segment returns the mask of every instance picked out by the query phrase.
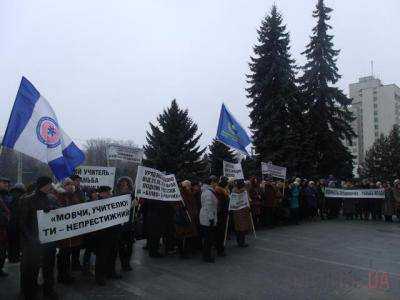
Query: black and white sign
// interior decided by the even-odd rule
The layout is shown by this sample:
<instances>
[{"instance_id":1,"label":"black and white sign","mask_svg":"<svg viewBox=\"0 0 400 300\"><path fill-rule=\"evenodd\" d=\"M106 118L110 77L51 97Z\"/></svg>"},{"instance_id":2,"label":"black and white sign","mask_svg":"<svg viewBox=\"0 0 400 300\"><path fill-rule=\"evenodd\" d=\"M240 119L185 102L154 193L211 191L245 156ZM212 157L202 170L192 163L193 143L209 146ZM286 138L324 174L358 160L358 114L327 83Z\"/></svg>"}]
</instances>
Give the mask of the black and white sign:
<instances>
[{"instance_id":1,"label":"black and white sign","mask_svg":"<svg viewBox=\"0 0 400 300\"><path fill-rule=\"evenodd\" d=\"M56 209L44 214L42 210L37 212L38 225L39 233L39 240L43 243L52 242L76 236L110 227L116 225L128 222L130 217L131 199L131 195L124 195L120 196L84 203L62 208Z\"/></svg>"},{"instance_id":2,"label":"black and white sign","mask_svg":"<svg viewBox=\"0 0 400 300\"><path fill-rule=\"evenodd\" d=\"M223 162L223 172L224 176L230 178L234 178L235 180L244 179L244 176L241 164L240 163L234 164L236 163L231 163L224 161Z\"/></svg>"},{"instance_id":3,"label":"black and white sign","mask_svg":"<svg viewBox=\"0 0 400 300\"><path fill-rule=\"evenodd\" d=\"M75 169L75 174L79 175L82 179L81 185L88 188L97 188L101 186L108 186L114 188L115 175L116 167L88 166L80 166Z\"/></svg>"},{"instance_id":4,"label":"black and white sign","mask_svg":"<svg viewBox=\"0 0 400 300\"><path fill-rule=\"evenodd\" d=\"M182 200L179 188L174 175L166 175L158 170L146 167L139 166L137 172L135 193L136 197L164 201L180 201Z\"/></svg>"},{"instance_id":5,"label":"black and white sign","mask_svg":"<svg viewBox=\"0 0 400 300\"><path fill-rule=\"evenodd\" d=\"M269 176L278 178L282 179L286 179L286 177L287 169L284 167L274 165L271 163L266 163L262 162L261 164L262 174L265 175L269 175Z\"/></svg>"},{"instance_id":6,"label":"black and white sign","mask_svg":"<svg viewBox=\"0 0 400 300\"><path fill-rule=\"evenodd\" d=\"M372 198L381 199L385 198L385 190L383 189L342 189L330 188L326 188L325 191L325 197L330 198L367 198L371 199Z\"/></svg>"},{"instance_id":7,"label":"black and white sign","mask_svg":"<svg viewBox=\"0 0 400 300\"><path fill-rule=\"evenodd\" d=\"M126 161L134 163L141 164L142 162L144 151L143 149L134 147L122 146L123 145L110 144L107 149L107 159L110 160L119 160Z\"/></svg>"},{"instance_id":8,"label":"black and white sign","mask_svg":"<svg viewBox=\"0 0 400 300\"><path fill-rule=\"evenodd\" d=\"M248 194L246 190L245 192L239 194L235 193L231 193L230 196L229 209L230 211L239 210L246 207L250 207Z\"/></svg>"}]
</instances>

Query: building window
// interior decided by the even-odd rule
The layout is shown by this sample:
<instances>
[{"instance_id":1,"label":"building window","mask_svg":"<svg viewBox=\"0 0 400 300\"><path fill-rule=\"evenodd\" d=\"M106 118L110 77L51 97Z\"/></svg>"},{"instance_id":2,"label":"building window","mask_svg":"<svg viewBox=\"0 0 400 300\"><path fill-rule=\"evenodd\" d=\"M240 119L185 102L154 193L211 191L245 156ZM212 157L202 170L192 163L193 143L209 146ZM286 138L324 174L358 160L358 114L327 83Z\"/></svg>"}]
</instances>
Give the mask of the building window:
<instances>
[{"instance_id":1,"label":"building window","mask_svg":"<svg viewBox=\"0 0 400 300\"><path fill-rule=\"evenodd\" d=\"M376 116L374 119L375 124L376 123L378 123L378 118Z\"/></svg>"},{"instance_id":2,"label":"building window","mask_svg":"<svg viewBox=\"0 0 400 300\"><path fill-rule=\"evenodd\" d=\"M378 125L374 125L375 130L376 130L380 129L378 127Z\"/></svg>"},{"instance_id":3,"label":"building window","mask_svg":"<svg viewBox=\"0 0 400 300\"><path fill-rule=\"evenodd\" d=\"M377 107L378 107L376 103L374 103L374 108L377 109Z\"/></svg>"},{"instance_id":4,"label":"building window","mask_svg":"<svg viewBox=\"0 0 400 300\"><path fill-rule=\"evenodd\" d=\"M378 113L375 109L374 114L376 117L378 114Z\"/></svg>"},{"instance_id":5,"label":"building window","mask_svg":"<svg viewBox=\"0 0 400 300\"><path fill-rule=\"evenodd\" d=\"M377 102L377 97L375 95L373 98L374 103L375 102Z\"/></svg>"}]
</instances>

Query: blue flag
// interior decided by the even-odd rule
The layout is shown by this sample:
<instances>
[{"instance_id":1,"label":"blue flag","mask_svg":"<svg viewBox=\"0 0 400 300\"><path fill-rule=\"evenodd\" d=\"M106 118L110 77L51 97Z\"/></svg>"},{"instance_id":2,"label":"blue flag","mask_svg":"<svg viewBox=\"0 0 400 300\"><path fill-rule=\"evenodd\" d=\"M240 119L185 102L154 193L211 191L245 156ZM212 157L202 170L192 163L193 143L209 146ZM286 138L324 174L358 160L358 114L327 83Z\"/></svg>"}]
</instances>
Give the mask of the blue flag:
<instances>
[{"instance_id":1,"label":"blue flag","mask_svg":"<svg viewBox=\"0 0 400 300\"><path fill-rule=\"evenodd\" d=\"M81 164L85 158L84 154L61 128L55 113L49 103L29 81L23 76L14 104L6 131L2 143L3 146L23 153L49 165L55 176L59 181L73 174L75 167Z\"/></svg>"},{"instance_id":2,"label":"blue flag","mask_svg":"<svg viewBox=\"0 0 400 300\"><path fill-rule=\"evenodd\" d=\"M249 155L246 148L251 142L251 140L243 128L236 120L226 107L225 104L222 104L216 139L221 142L228 146L241 152L246 155Z\"/></svg>"}]
</instances>

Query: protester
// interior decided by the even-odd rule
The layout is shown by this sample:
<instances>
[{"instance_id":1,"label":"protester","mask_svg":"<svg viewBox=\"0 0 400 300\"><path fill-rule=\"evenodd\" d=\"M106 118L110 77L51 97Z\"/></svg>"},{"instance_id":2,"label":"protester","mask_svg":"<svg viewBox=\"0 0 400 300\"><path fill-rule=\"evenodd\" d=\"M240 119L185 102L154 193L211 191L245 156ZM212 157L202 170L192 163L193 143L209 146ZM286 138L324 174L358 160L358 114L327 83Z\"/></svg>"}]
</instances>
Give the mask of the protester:
<instances>
[{"instance_id":1,"label":"protester","mask_svg":"<svg viewBox=\"0 0 400 300\"><path fill-rule=\"evenodd\" d=\"M378 198L374 199L372 199L372 219L374 220L378 220L378 221L382 220L382 211L384 199ZM373 188L382 189L383 187L382 182L378 181L377 183L376 181L376 186Z\"/></svg>"},{"instance_id":2,"label":"protester","mask_svg":"<svg viewBox=\"0 0 400 300\"><path fill-rule=\"evenodd\" d=\"M390 188L390 183L386 182L384 184L383 182L383 187L385 190L385 198L383 204L383 212L385 220L385 222L393 222L394 206L394 202L393 191L391 187Z\"/></svg>"},{"instance_id":3,"label":"protester","mask_svg":"<svg viewBox=\"0 0 400 300\"><path fill-rule=\"evenodd\" d=\"M343 213L347 221L348 220L352 220L354 219L355 209L355 199L351 198L343 198ZM353 185L351 181L347 181L344 187L346 189L353 189Z\"/></svg>"},{"instance_id":4,"label":"protester","mask_svg":"<svg viewBox=\"0 0 400 300\"><path fill-rule=\"evenodd\" d=\"M10 180L1 176L0 181L0 277L4 277L8 276L8 273L4 272L3 268L4 266L7 254L8 238L8 228L11 215L10 211L6 204L7 199L8 195L8 191Z\"/></svg>"},{"instance_id":5,"label":"protester","mask_svg":"<svg viewBox=\"0 0 400 300\"><path fill-rule=\"evenodd\" d=\"M172 255L176 253L176 249L177 243L175 236L175 214L176 204L173 202L165 201L161 201L160 210L161 214L162 228L162 235L161 235L164 247L165 247L165 255Z\"/></svg>"},{"instance_id":6,"label":"protester","mask_svg":"<svg viewBox=\"0 0 400 300\"><path fill-rule=\"evenodd\" d=\"M393 193L393 198L395 210L395 213L399 222L400 222L400 179L396 179L394 182Z\"/></svg>"},{"instance_id":7,"label":"protester","mask_svg":"<svg viewBox=\"0 0 400 300\"><path fill-rule=\"evenodd\" d=\"M134 187L132 179L126 176L118 179L115 193L117 196L122 195L131 195L131 205L129 221L121 226L121 236L119 240L118 249L118 255L121 263L121 267L124 272L132 271L132 268L130 262L132 256L134 239L134 216L135 206Z\"/></svg>"},{"instance_id":8,"label":"protester","mask_svg":"<svg viewBox=\"0 0 400 300\"><path fill-rule=\"evenodd\" d=\"M82 178L78 175L75 174L69 177L72 180L75 187L75 193L74 191L75 197L79 198L79 203L83 203L87 201L86 195L84 191L81 186L81 184ZM80 253L81 247L79 246L75 247L72 251L72 270L75 271L81 271L82 267L80 263Z\"/></svg>"},{"instance_id":9,"label":"protester","mask_svg":"<svg viewBox=\"0 0 400 300\"><path fill-rule=\"evenodd\" d=\"M300 186L301 180L300 178L296 178L293 184L290 189L290 211L292 223L299 225L299 217L300 197L300 193L301 189Z\"/></svg>"},{"instance_id":10,"label":"protester","mask_svg":"<svg viewBox=\"0 0 400 300\"><path fill-rule=\"evenodd\" d=\"M249 197L250 198L251 208L254 224L257 227L261 226L262 210L261 192L260 185L256 177L254 176L250 178Z\"/></svg>"},{"instance_id":11,"label":"protester","mask_svg":"<svg viewBox=\"0 0 400 300\"><path fill-rule=\"evenodd\" d=\"M21 292L25 299L30 300L39 299L37 281L40 266L42 268L43 278L43 292L44 296L50 299L58 299L58 295L54 290L54 271L56 247L55 243L51 243L41 244L39 240L37 215L37 211L42 210L46 213L53 209L57 208L57 204L49 195L52 189L52 180L48 177L39 177L36 182L36 189L34 193L22 198L20 223L22 243L21 281Z\"/></svg>"},{"instance_id":12,"label":"protester","mask_svg":"<svg viewBox=\"0 0 400 300\"><path fill-rule=\"evenodd\" d=\"M10 214L11 212L10 218L8 240L9 244L8 249L8 258L10 263L16 263L20 262L21 255L20 234L19 222L21 205L20 202L21 197L26 193L25 185L21 183L16 183L10 190L10 194L12 201L10 207Z\"/></svg>"},{"instance_id":13,"label":"protester","mask_svg":"<svg viewBox=\"0 0 400 300\"><path fill-rule=\"evenodd\" d=\"M199 222L199 210L197 206L196 200L192 191L192 186L190 180L186 180L181 183L181 193L183 202L178 202L175 219L176 235L178 239L178 246L181 259L182 258L189 258L189 255L193 255L198 247L198 240L199 232L198 234Z\"/></svg>"},{"instance_id":14,"label":"protester","mask_svg":"<svg viewBox=\"0 0 400 300\"><path fill-rule=\"evenodd\" d=\"M213 253L212 248L215 244L216 227L218 220L217 216L218 210L218 200L213 189L213 185L217 184L217 179L215 176L211 176L210 178L206 180L202 187L201 202L201 208L199 216L202 233L203 241L203 259L205 262L214 263L215 259Z\"/></svg>"},{"instance_id":15,"label":"protester","mask_svg":"<svg viewBox=\"0 0 400 300\"><path fill-rule=\"evenodd\" d=\"M308 219L312 221L316 221L317 216L318 212L317 208L318 198L317 192L314 181L310 181L305 189L304 193L306 198L307 212L308 212L306 215Z\"/></svg>"},{"instance_id":16,"label":"protester","mask_svg":"<svg viewBox=\"0 0 400 300\"><path fill-rule=\"evenodd\" d=\"M89 233L84 235L83 240L84 238L84 247L85 249L83 257L83 267L82 271L84 275L89 276L91 275L90 268L91 267L90 263L92 252L93 254L95 250L95 246L94 233ZM98 200L98 194L97 189L89 189L87 195L88 193L88 200L89 202Z\"/></svg>"},{"instance_id":17,"label":"protester","mask_svg":"<svg viewBox=\"0 0 400 300\"><path fill-rule=\"evenodd\" d=\"M118 246L118 234L119 228L116 226L112 226L95 232L94 235L95 251L96 255L95 270L95 277L96 283L100 286L106 286L106 277L110 279L120 279L121 277L115 270L115 252ZM112 197L111 188L108 186L99 186L98 193L99 199L106 199Z\"/></svg>"},{"instance_id":18,"label":"protester","mask_svg":"<svg viewBox=\"0 0 400 300\"><path fill-rule=\"evenodd\" d=\"M252 225L251 212L249 207L245 207L238 210L232 211L233 221L238 246L244 248L249 246L245 240L246 235L252 230ZM243 180L236 180L233 188L232 193L239 194L247 193L244 182Z\"/></svg>"},{"instance_id":19,"label":"protester","mask_svg":"<svg viewBox=\"0 0 400 300\"><path fill-rule=\"evenodd\" d=\"M273 227L277 224L275 219L277 203L276 200L276 190L274 184L271 180L267 180L265 183L264 188L262 191L262 196L263 212L262 216L264 223L265 226Z\"/></svg>"},{"instance_id":20,"label":"protester","mask_svg":"<svg viewBox=\"0 0 400 300\"><path fill-rule=\"evenodd\" d=\"M222 257L226 256L225 246L226 236L228 228L229 204L229 199L228 178L223 176L219 179L219 183L214 186L214 191L216 196L218 200L218 206L217 219L218 219L216 231L216 243L217 255Z\"/></svg>"},{"instance_id":21,"label":"protester","mask_svg":"<svg viewBox=\"0 0 400 300\"><path fill-rule=\"evenodd\" d=\"M80 248L83 241L81 236L71 238L62 240L58 243L59 251L57 256L58 278L58 283L69 284L74 283L74 279L71 274L73 262L73 252ZM60 207L66 207L74 205L79 204L81 200L79 199L78 194L75 193L76 189L74 182L70 178L66 178L63 182L62 186L57 189L58 194L57 196ZM74 263L77 265L77 262Z\"/></svg>"},{"instance_id":22,"label":"protester","mask_svg":"<svg viewBox=\"0 0 400 300\"><path fill-rule=\"evenodd\" d=\"M275 191L276 207L274 215L274 219L276 220L276 225L281 225L285 218L284 213L285 215L285 212L283 208L284 194L284 186L283 182L279 181L278 181L275 186Z\"/></svg>"},{"instance_id":23,"label":"protester","mask_svg":"<svg viewBox=\"0 0 400 300\"><path fill-rule=\"evenodd\" d=\"M160 241L164 228L163 229L162 210L162 201L146 199L142 199L142 203L145 222L146 233L147 239L147 244L149 252L149 256L153 258L160 258L164 256L160 251Z\"/></svg>"},{"instance_id":24,"label":"protester","mask_svg":"<svg viewBox=\"0 0 400 300\"><path fill-rule=\"evenodd\" d=\"M318 213L321 219L322 220L326 219L326 206L324 192L325 194L325 181L326 180L322 179L316 182L317 198L317 205Z\"/></svg>"}]
</instances>

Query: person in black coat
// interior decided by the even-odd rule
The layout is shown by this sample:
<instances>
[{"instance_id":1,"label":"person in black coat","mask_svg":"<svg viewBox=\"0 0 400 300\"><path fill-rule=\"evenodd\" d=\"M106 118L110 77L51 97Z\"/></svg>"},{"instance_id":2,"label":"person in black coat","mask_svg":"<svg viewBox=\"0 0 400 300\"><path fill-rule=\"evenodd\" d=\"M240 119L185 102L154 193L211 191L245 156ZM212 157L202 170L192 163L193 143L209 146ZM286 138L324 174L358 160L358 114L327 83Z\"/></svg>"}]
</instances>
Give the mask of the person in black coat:
<instances>
[{"instance_id":1,"label":"person in black coat","mask_svg":"<svg viewBox=\"0 0 400 300\"><path fill-rule=\"evenodd\" d=\"M115 252L117 251L120 227L121 226L117 225L100 230L95 232L93 236L95 247L96 258L95 267L95 277L96 283L100 286L106 286L106 277L112 279L120 279L121 275L117 274L115 270L115 266L116 256ZM106 199L112 197L111 188L107 186L101 186L98 190L99 199Z\"/></svg>"},{"instance_id":2,"label":"person in black coat","mask_svg":"<svg viewBox=\"0 0 400 300\"><path fill-rule=\"evenodd\" d=\"M37 280L40 266L43 272L43 293L46 298L51 299L58 299L58 295L54 290L54 272L56 248L55 243L49 243L41 244L39 240L38 224L37 215L37 211L42 210L46 213L57 208L57 204L56 200L51 198L50 193L52 190L52 179L44 176L37 179L35 192L22 198L20 222L22 249L21 276L21 291L23 296L28 300L38 299L38 291Z\"/></svg>"},{"instance_id":3,"label":"person in black coat","mask_svg":"<svg viewBox=\"0 0 400 300\"><path fill-rule=\"evenodd\" d=\"M135 200L133 188L133 180L129 177L122 177L118 180L115 193L117 196L124 195L131 195L131 202L130 216L129 221L121 226L121 235L119 240L118 249L118 255L121 263L121 267L123 271L131 271L132 269L130 262L132 256L134 239L134 222Z\"/></svg>"}]
</instances>

